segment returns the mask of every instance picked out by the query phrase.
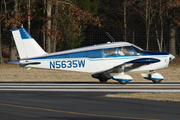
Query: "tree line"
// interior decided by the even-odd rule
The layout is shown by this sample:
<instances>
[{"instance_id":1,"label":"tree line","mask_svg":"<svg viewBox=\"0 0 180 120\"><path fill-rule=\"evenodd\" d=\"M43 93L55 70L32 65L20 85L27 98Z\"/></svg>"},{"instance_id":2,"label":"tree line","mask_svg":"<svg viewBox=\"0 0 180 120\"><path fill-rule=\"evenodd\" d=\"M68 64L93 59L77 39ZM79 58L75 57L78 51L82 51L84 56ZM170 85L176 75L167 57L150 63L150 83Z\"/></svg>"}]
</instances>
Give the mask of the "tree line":
<instances>
[{"instance_id":1,"label":"tree line","mask_svg":"<svg viewBox=\"0 0 180 120\"><path fill-rule=\"evenodd\" d=\"M96 33L104 32L108 32L112 34L119 41L126 41L134 43L139 42L139 43L144 42L143 47L147 50L152 50L151 47L156 45L156 51L165 51L167 45L170 53L174 55L178 55L179 51L178 47L179 47L180 15L180 0L24 0L0 0L0 63L4 63L3 58L4 58L3 54L2 47L6 45L9 49L9 60L18 60L17 51L13 39L10 34L10 30L20 27L22 24L27 30L37 41L42 47L48 53L57 51L65 49L72 49L80 46L93 44L97 44L103 42L107 42L106 38L105 38ZM96 40L91 44L91 39ZM7 37L8 40L3 38ZM94 33L89 35L88 33Z\"/></svg>"}]
</instances>

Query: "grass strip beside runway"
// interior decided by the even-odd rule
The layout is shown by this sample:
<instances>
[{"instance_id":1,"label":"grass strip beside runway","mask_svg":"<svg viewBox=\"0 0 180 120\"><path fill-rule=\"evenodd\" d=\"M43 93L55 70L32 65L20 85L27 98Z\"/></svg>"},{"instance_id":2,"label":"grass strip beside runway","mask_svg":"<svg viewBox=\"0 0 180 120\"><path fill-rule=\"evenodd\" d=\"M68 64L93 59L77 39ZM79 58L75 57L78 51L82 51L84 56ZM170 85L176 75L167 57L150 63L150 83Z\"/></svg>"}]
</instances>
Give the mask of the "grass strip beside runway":
<instances>
[{"instance_id":1,"label":"grass strip beside runway","mask_svg":"<svg viewBox=\"0 0 180 120\"><path fill-rule=\"evenodd\" d=\"M125 98L131 98L135 99L150 100L162 101L173 102L180 102L180 93L120 93L116 94L108 94L104 96L106 97Z\"/></svg>"}]
</instances>

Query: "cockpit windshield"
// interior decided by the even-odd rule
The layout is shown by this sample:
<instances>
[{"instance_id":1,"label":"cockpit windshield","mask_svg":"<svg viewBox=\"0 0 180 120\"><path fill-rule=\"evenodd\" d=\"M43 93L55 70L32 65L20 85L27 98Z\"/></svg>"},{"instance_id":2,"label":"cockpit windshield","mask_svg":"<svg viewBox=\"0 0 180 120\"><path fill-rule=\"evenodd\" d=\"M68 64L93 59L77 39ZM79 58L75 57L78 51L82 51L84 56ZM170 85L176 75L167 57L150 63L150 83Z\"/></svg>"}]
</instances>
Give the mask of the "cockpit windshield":
<instances>
[{"instance_id":1,"label":"cockpit windshield","mask_svg":"<svg viewBox=\"0 0 180 120\"><path fill-rule=\"evenodd\" d=\"M138 54L140 54L144 52L145 51L141 48L134 45L132 45L132 46L137 53Z\"/></svg>"}]
</instances>

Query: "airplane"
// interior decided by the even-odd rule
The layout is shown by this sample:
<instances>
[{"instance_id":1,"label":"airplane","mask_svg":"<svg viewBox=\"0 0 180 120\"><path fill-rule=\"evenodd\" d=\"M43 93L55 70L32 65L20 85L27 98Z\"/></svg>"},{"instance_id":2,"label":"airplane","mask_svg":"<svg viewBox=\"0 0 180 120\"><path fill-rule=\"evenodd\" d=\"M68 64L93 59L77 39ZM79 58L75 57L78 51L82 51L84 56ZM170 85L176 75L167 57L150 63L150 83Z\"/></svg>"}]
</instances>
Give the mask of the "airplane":
<instances>
[{"instance_id":1,"label":"airplane","mask_svg":"<svg viewBox=\"0 0 180 120\"><path fill-rule=\"evenodd\" d=\"M123 73L134 72L142 72L149 71L149 74L141 74L143 78L150 80L154 83L159 83L165 78L160 74L155 72L155 70L164 69L168 67L170 61L174 59L174 56L166 52L160 52L146 51L139 47L135 45L128 42L110 42L103 44L96 45L84 47L68 50L58 52L50 53L46 53L35 40L26 30L22 25L20 28L14 29L11 30L20 58L20 61L12 61L8 63L18 64L22 67L33 68L49 69L54 70L61 70L70 71L83 72L92 73L92 77L98 79L102 83L104 83L111 79L118 81L121 84L125 84L132 80L131 76ZM116 73L118 74L112 77L111 73Z\"/></svg>"}]
</instances>

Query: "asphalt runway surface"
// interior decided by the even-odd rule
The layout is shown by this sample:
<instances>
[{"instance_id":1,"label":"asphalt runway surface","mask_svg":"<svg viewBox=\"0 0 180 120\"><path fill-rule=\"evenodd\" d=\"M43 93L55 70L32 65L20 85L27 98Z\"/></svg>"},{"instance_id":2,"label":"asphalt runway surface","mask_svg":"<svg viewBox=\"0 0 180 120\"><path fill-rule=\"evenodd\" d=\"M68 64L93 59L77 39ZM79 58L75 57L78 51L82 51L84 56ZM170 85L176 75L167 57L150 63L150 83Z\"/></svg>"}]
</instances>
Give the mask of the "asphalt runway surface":
<instances>
[{"instance_id":1,"label":"asphalt runway surface","mask_svg":"<svg viewBox=\"0 0 180 120\"><path fill-rule=\"evenodd\" d=\"M127 85L116 83L109 83L109 82L104 84L97 82L50 82L40 82L38 83L34 82L26 83L20 82L10 83L12 82L6 83L2 83L1 81L0 86L0 91L66 91L79 92L83 91L90 92L180 92L180 83L176 82L177 83L168 83L170 82L165 83L155 84L150 82L138 83L137 82L131 83L125 84Z\"/></svg>"},{"instance_id":2,"label":"asphalt runway surface","mask_svg":"<svg viewBox=\"0 0 180 120\"><path fill-rule=\"evenodd\" d=\"M93 120L91 119L98 120L179 120L180 116L180 103L176 102L172 102L154 101L133 99L119 98L109 98L103 96L112 92L80 91L44 91L40 90L30 91L17 90L18 85L21 89L25 89L25 87L31 86L32 87L27 89L38 89L35 87L40 87L41 82L37 84L33 83L16 83L14 88L10 90L0 90L0 119L5 120ZM55 84L54 86L60 86L53 83L49 84L49 83L45 85L46 89L50 89L49 87ZM13 86L12 83L4 83L5 88L4 89L8 86ZM71 86L77 86L71 83L70 88L72 90ZM64 83L64 86L68 86L67 83ZM0 87L3 86L1 82ZM90 86L94 84L92 82ZM15 91L11 90L15 88ZM118 93L117 91L112 93ZM116 86L117 84L113 85ZM88 87L88 85L85 86Z\"/></svg>"}]
</instances>

